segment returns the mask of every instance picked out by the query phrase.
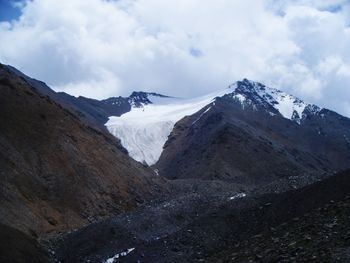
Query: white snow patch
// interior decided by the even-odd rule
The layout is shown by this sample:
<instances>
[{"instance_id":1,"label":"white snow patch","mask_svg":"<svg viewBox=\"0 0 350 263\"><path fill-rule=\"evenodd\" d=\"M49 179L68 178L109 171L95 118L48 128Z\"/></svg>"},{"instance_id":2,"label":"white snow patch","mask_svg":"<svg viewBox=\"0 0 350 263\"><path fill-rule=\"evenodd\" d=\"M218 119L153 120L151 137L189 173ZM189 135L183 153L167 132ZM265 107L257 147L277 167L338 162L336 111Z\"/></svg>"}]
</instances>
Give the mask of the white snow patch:
<instances>
[{"instance_id":1,"label":"white snow patch","mask_svg":"<svg viewBox=\"0 0 350 263\"><path fill-rule=\"evenodd\" d=\"M303 102L296 102L294 97L289 95L281 95L275 98L278 103L275 107L282 115L283 116L288 119L292 119L292 118L294 111L296 111L301 119L302 113L307 105Z\"/></svg>"},{"instance_id":2,"label":"white snow patch","mask_svg":"<svg viewBox=\"0 0 350 263\"><path fill-rule=\"evenodd\" d=\"M302 114L305 108L308 104L293 96L276 89L270 88L265 86L264 89L259 88L258 83L254 82L255 89L259 96L261 97L267 102L280 112L283 117L292 120L292 117L295 110L298 114L301 119L302 115Z\"/></svg>"},{"instance_id":3,"label":"white snow patch","mask_svg":"<svg viewBox=\"0 0 350 263\"><path fill-rule=\"evenodd\" d=\"M247 196L246 193L239 193L229 198L229 200L233 200L239 198L243 198Z\"/></svg>"},{"instance_id":4,"label":"white snow patch","mask_svg":"<svg viewBox=\"0 0 350 263\"><path fill-rule=\"evenodd\" d=\"M206 95L195 99L166 98L153 96L150 99L154 104L143 105L142 107L132 107L131 111L119 117L109 116L109 121L105 124L107 128L113 135L121 140L121 144L128 150L130 156L137 161L144 162L151 165L157 162L163 149L163 146L166 141L176 122L184 117L195 113L213 101L215 98L232 92L234 89L231 87L224 90Z\"/></svg>"},{"instance_id":5,"label":"white snow patch","mask_svg":"<svg viewBox=\"0 0 350 263\"><path fill-rule=\"evenodd\" d=\"M112 263L117 262L117 259L121 258L119 257L124 257L133 251L136 248L129 248L128 250L117 254L110 258L109 258L105 261L102 263Z\"/></svg>"},{"instance_id":6,"label":"white snow patch","mask_svg":"<svg viewBox=\"0 0 350 263\"><path fill-rule=\"evenodd\" d=\"M241 103L243 106L246 99L245 96L244 96L241 94L237 94L233 97L237 99L241 102Z\"/></svg>"}]
</instances>

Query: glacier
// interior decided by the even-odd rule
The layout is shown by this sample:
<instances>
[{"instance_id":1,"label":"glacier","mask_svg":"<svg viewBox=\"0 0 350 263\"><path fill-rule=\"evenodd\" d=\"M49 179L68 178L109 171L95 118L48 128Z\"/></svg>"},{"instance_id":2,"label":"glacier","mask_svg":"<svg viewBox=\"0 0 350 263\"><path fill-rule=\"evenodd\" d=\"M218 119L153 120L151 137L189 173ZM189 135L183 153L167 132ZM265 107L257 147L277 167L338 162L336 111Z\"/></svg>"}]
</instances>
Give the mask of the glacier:
<instances>
[{"instance_id":1,"label":"glacier","mask_svg":"<svg viewBox=\"0 0 350 263\"><path fill-rule=\"evenodd\" d=\"M148 97L152 104L143 105L142 107L132 107L131 111L119 117L113 116L109 117L109 121L105 124L110 133L121 140L121 144L128 150L130 156L137 161L152 165L157 162L163 149L163 146L171 132L176 122L184 117L195 113L213 101L216 97L224 95L233 91L233 88L228 88L223 90L193 99L169 98L159 98L152 96Z\"/></svg>"}]
</instances>

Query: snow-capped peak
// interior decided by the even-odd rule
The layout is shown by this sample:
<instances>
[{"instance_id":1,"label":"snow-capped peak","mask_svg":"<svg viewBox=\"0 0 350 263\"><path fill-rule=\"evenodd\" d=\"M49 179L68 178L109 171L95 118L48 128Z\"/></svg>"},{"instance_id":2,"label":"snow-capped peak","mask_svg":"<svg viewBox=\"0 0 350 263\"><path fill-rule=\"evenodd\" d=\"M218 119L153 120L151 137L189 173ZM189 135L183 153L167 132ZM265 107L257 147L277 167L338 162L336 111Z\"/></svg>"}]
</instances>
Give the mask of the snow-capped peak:
<instances>
[{"instance_id":1,"label":"snow-capped peak","mask_svg":"<svg viewBox=\"0 0 350 263\"><path fill-rule=\"evenodd\" d=\"M242 81L238 81L230 86L234 91L231 96L236 96L240 95L256 104L263 106L268 110L269 107L279 112L283 117L291 120L296 122L300 124L303 117L305 117L305 109L308 108L308 109L312 108L313 113L315 113L321 109L316 106L311 104L306 103L298 98L276 89L267 87L261 83L252 81L251 80L243 79Z\"/></svg>"}]
</instances>

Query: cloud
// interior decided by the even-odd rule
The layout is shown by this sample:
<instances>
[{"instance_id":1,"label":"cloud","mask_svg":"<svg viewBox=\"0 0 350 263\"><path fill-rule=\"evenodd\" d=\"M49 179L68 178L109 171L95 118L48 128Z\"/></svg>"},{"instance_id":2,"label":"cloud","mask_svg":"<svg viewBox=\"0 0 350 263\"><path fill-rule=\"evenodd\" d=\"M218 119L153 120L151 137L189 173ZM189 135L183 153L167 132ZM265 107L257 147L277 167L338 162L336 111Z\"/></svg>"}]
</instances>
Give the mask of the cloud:
<instances>
[{"instance_id":1,"label":"cloud","mask_svg":"<svg viewBox=\"0 0 350 263\"><path fill-rule=\"evenodd\" d=\"M149 90L177 96L194 96L223 88L235 80L246 77L292 93L308 101L333 109L350 116L350 106L346 98L350 98L349 77L350 59L350 32L349 1L305 0L284 1L278 0L247 0L241 1L219 0L214 2L207 0L180 0L176 1L142 0L34 0L22 5L22 14L18 20L0 23L0 61L17 67L31 76L43 80L55 89L77 95L99 98L128 94L135 90Z\"/></svg>"}]
</instances>

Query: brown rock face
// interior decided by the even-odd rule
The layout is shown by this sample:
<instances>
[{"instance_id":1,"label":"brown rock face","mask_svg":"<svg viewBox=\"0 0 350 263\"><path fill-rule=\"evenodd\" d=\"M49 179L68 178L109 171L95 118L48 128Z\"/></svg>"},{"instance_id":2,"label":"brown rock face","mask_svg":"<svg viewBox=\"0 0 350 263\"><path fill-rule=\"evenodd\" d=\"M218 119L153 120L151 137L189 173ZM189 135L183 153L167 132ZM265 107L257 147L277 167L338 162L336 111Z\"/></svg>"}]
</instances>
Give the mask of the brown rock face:
<instances>
[{"instance_id":1,"label":"brown rock face","mask_svg":"<svg viewBox=\"0 0 350 263\"><path fill-rule=\"evenodd\" d=\"M82 122L76 115L37 90L21 77L15 75L4 66L0 64L0 223L13 227L33 236L39 236L80 227L94 220L131 209L151 197L153 192L163 185L158 179L154 178L152 171L129 158L125 151L113 137Z\"/></svg>"}]
</instances>

